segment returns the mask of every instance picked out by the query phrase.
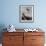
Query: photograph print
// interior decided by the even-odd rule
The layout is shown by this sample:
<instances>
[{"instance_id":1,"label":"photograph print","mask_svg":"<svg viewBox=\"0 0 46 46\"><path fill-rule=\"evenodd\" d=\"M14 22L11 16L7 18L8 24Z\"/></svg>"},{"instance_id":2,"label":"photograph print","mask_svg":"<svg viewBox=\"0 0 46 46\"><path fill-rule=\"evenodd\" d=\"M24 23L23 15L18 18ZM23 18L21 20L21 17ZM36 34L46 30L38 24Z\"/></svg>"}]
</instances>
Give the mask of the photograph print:
<instances>
[{"instance_id":1,"label":"photograph print","mask_svg":"<svg viewBox=\"0 0 46 46\"><path fill-rule=\"evenodd\" d=\"M19 16L20 22L33 22L34 20L34 5L20 5L19 8Z\"/></svg>"}]
</instances>

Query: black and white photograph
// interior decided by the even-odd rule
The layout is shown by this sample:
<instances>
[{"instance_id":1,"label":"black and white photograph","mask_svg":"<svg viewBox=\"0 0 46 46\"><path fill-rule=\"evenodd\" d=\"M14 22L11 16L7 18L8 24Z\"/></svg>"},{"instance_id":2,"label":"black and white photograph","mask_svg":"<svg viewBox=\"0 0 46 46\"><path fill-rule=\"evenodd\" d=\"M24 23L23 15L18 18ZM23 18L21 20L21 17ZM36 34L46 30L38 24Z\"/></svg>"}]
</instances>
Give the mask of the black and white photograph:
<instances>
[{"instance_id":1,"label":"black and white photograph","mask_svg":"<svg viewBox=\"0 0 46 46\"><path fill-rule=\"evenodd\" d=\"M34 18L34 5L20 5L19 10L19 14L20 22L33 22Z\"/></svg>"}]
</instances>

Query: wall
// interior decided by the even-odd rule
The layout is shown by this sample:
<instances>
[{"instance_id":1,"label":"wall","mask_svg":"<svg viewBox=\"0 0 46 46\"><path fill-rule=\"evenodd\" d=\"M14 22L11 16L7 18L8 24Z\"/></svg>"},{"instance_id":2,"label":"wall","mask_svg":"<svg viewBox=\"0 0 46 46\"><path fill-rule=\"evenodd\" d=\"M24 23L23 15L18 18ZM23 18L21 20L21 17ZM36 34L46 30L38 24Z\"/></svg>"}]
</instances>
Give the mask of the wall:
<instances>
[{"instance_id":1,"label":"wall","mask_svg":"<svg viewBox=\"0 0 46 46\"><path fill-rule=\"evenodd\" d=\"M38 26L46 28L46 21L45 23L46 17L46 12L45 14L46 10L46 5L45 7L46 1L37 0L33 1L35 0L2 0L0 1L1 3L1 9L0 22L0 26L2 24L6 26L10 24L12 24L17 28L27 28L31 27L29 28L34 27L40 27ZM34 22L32 23L20 23L19 20L19 5L31 5L34 4Z\"/></svg>"},{"instance_id":2,"label":"wall","mask_svg":"<svg viewBox=\"0 0 46 46\"><path fill-rule=\"evenodd\" d=\"M45 3L46 5L46 0L0 0L0 32L3 26L3 29L5 27L9 25L9 24L13 24L16 28L21 28L19 29L24 28L35 28L39 27L42 28L46 33L46 7ZM20 23L19 20L19 5L31 5L34 4L34 22L32 23Z\"/></svg>"}]
</instances>

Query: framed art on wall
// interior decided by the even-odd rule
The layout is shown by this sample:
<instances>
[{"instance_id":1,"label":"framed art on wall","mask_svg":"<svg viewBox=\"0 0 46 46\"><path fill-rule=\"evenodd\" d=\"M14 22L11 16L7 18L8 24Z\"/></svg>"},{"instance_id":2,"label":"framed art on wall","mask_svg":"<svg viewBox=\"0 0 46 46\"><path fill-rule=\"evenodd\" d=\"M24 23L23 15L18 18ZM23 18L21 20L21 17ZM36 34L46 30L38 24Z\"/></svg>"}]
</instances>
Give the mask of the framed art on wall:
<instances>
[{"instance_id":1,"label":"framed art on wall","mask_svg":"<svg viewBox=\"0 0 46 46\"><path fill-rule=\"evenodd\" d=\"M19 8L19 18L20 22L33 22L34 20L34 5L20 5Z\"/></svg>"}]
</instances>

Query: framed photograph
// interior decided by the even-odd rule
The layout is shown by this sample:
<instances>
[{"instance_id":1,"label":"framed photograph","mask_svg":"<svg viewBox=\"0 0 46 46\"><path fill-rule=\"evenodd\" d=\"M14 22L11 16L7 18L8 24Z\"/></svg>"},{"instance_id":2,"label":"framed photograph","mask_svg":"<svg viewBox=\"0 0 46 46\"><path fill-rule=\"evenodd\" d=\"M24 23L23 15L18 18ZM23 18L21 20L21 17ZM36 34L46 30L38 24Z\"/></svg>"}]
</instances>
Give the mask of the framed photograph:
<instances>
[{"instance_id":1,"label":"framed photograph","mask_svg":"<svg viewBox=\"0 0 46 46\"><path fill-rule=\"evenodd\" d=\"M19 8L19 18L20 22L33 22L34 20L34 5L20 5Z\"/></svg>"}]
</instances>

